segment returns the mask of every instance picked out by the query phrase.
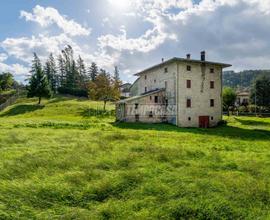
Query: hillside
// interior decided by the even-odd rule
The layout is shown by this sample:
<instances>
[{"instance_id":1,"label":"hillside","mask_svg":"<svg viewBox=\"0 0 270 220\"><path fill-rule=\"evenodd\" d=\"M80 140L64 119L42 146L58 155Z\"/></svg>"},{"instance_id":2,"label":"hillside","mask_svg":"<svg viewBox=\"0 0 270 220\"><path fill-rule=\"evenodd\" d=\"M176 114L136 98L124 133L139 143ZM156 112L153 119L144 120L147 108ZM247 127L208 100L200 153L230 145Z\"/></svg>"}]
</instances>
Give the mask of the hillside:
<instances>
[{"instance_id":1,"label":"hillside","mask_svg":"<svg viewBox=\"0 0 270 220\"><path fill-rule=\"evenodd\" d=\"M247 70L239 72L229 71L225 71L223 74L223 84L224 86L228 86L234 88L247 88L247 90L251 86L253 81L260 75L265 74L269 74L270 76L270 70Z\"/></svg>"},{"instance_id":2,"label":"hillside","mask_svg":"<svg viewBox=\"0 0 270 220\"><path fill-rule=\"evenodd\" d=\"M0 105L4 103L4 101L5 103L7 99L8 100L11 96L15 94L17 92L14 90L10 90L6 91L0 91Z\"/></svg>"},{"instance_id":3,"label":"hillside","mask_svg":"<svg viewBox=\"0 0 270 220\"><path fill-rule=\"evenodd\" d=\"M35 99L23 99L0 114L0 219L148 219L270 219L270 163L270 119L245 117L227 119L228 124L217 128L209 129L186 129L168 125L123 124L114 123L114 105L110 103L106 112L102 112L102 103L80 99L59 97L45 102L45 106L37 106Z\"/></svg>"}]
</instances>

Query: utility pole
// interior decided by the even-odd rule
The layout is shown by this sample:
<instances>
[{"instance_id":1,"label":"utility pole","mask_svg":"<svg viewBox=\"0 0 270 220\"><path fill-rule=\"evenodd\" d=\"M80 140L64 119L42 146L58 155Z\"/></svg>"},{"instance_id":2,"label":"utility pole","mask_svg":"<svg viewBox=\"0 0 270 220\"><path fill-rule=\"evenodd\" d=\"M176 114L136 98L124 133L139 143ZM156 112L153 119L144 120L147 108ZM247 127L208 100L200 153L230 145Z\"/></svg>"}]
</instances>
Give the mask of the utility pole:
<instances>
[{"instance_id":1,"label":"utility pole","mask_svg":"<svg viewBox=\"0 0 270 220\"><path fill-rule=\"evenodd\" d=\"M255 114L257 117L257 96L256 98L257 94L257 84L255 84Z\"/></svg>"}]
</instances>

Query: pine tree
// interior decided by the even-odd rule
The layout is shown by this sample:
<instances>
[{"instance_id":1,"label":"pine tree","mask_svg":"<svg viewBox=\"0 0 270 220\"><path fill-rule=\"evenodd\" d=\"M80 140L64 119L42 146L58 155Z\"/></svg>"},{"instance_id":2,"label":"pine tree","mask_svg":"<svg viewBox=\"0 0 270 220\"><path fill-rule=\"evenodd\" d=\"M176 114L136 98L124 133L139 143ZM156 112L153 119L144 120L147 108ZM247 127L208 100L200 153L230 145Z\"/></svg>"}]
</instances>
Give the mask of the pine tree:
<instances>
[{"instance_id":1,"label":"pine tree","mask_svg":"<svg viewBox=\"0 0 270 220\"><path fill-rule=\"evenodd\" d=\"M71 46L69 44L63 51L62 49L63 63L65 74L65 87L70 89L74 89L75 85L75 63L73 57L73 50Z\"/></svg>"},{"instance_id":2,"label":"pine tree","mask_svg":"<svg viewBox=\"0 0 270 220\"><path fill-rule=\"evenodd\" d=\"M85 65L83 60L80 55L77 61L77 65L76 65L79 78L78 79L78 84L80 88L86 89L87 85L87 79Z\"/></svg>"},{"instance_id":3,"label":"pine tree","mask_svg":"<svg viewBox=\"0 0 270 220\"><path fill-rule=\"evenodd\" d=\"M117 66L115 66L114 77L115 82L116 81L120 81L119 71Z\"/></svg>"},{"instance_id":4,"label":"pine tree","mask_svg":"<svg viewBox=\"0 0 270 220\"><path fill-rule=\"evenodd\" d=\"M54 94L55 93L56 93L58 85L59 84L58 81L59 80L57 74L56 66L53 55L51 53L48 60L47 60L45 64L44 71L47 77L50 87Z\"/></svg>"},{"instance_id":5,"label":"pine tree","mask_svg":"<svg viewBox=\"0 0 270 220\"><path fill-rule=\"evenodd\" d=\"M38 97L39 99L38 104L42 103L41 102L41 98L43 97L47 97L47 98L51 96L51 92L49 84L47 78L42 69L41 63L37 55L34 52L34 58L31 70L31 76L28 88L28 97Z\"/></svg>"},{"instance_id":6,"label":"pine tree","mask_svg":"<svg viewBox=\"0 0 270 220\"><path fill-rule=\"evenodd\" d=\"M64 88L66 84L66 73L65 69L64 60L61 54L58 57L58 71L59 79L59 83L58 87Z\"/></svg>"},{"instance_id":7,"label":"pine tree","mask_svg":"<svg viewBox=\"0 0 270 220\"><path fill-rule=\"evenodd\" d=\"M53 54L50 54L49 59L50 67L51 69L52 81L51 83L52 89L54 92L55 94L57 91L58 86L59 88L59 75L57 73L57 69L55 60Z\"/></svg>"},{"instance_id":8,"label":"pine tree","mask_svg":"<svg viewBox=\"0 0 270 220\"><path fill-rule=\"evenodd\" d=\"M98 67L96 63L92 62L88 72L89 77L90 81L94 82L95 81L98 74Z\"/></svg>"}]
</instances>

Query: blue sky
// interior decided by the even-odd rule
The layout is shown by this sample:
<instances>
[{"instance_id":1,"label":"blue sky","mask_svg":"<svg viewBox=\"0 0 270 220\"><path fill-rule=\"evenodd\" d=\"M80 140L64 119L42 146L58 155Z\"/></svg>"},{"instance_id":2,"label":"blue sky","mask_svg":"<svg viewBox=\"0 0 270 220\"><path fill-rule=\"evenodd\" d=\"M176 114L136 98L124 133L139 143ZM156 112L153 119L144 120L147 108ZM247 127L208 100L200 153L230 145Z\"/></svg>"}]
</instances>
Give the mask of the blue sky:
<instances>
[{"instance_id":1,"label":"blue sky","mask_svg":"<svg viewBox=\"0 0 270 220\"><path fill-rule=\"evenodd\" d=\"M133 74L156 63L160 62L162 58L168 59L172 57L184 57L186 53L191 53L193 58L197 59L201 50L207 50L207 60L231 63L234 70L253 69L270 69L270 46L269 42L270 32L270 0L264 0L168 0L101 0L97 1L91 0L47 0L41 1L21 0L1 1L0 16L0 71L11 71L17 79L23 81L28 73L33 51L37 53L44 62L51 51L56 55L69 43L74 49L76 56L81 55L87 63L97 62L99 66L112 72L115 65L119 67L122 80L132 82L135 78Z\"/></svg>"}]
</instances>

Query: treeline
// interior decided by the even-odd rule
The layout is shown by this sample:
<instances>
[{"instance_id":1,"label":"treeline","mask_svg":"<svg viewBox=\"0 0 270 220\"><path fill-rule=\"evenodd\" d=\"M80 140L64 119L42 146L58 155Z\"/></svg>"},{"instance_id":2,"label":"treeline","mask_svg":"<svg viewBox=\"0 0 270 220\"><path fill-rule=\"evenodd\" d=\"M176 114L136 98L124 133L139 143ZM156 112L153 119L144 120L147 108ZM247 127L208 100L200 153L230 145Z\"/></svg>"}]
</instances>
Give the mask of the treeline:
<instances>
[{"instance_id":1,"label":"treeline","mask_svg":"<svg viewBox=\"0 0 270 220\"><path fill-rule=\"evenodd\" d=\"M270 75L270 70L245 70L240 72L228 71L224 71L223 76L223 85L229 87L231 87L237 89L250 89L253 83L257 77L264 75Z\"/></svg>"},{"instance_id":2,"label":"treeline","mask_svg":"<svg viewBox=\"0 0 270 220\"><path fill-rule=\"evenodd\" d=\"M16 81L11 73L7 72L4 72L0 73L0 93L3 92L11 90L15 90L19 88L20 87L22 87L22 85L21 85Z\"/></svg>"},{"instance_id":3,"label":"treeline","mask_svg":"<svg viewBox=\"0 0 270 220\"><path fill-rule=\"evenodd\" d=\"M51 97L52 95L57 93L88 97L93 100L104 100L104 107L107 101L111 101L118 100L120 96L119 88L120 84L119 72L117 67L115 67L114 77L103 69L98 67L96 63L92 62L88 67L80 55L75 61L74 56L74 52L71 46L68 45L56 58L51 53L43 66L38 56L35 52L34 54L34 58L32 62L31 75L28 87L28 97L39 97L39 104L42 97Z\"/></svg>"},{"instance_id":4,"label":"treeline","mask_svg":"<svg viewBox=\"0 0 270 220\"><path fill-rule=\"evenodd\" d=\"M230 110L232 111L236 110L240 112L251 112L270 113L270 74L259 74L252 82L250 88L250 98L249 102L244 103L240 106L236 106L237 93L236 92L232 87L224 87L223 90L223 110L228 112L228 115Z\"/></svg>"}]
</instances>

